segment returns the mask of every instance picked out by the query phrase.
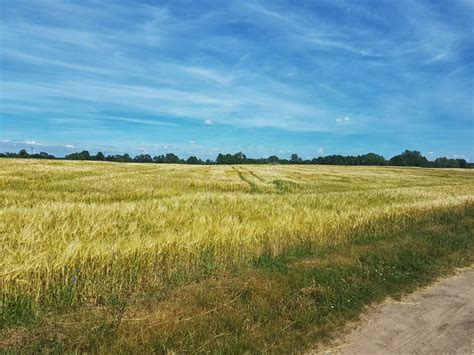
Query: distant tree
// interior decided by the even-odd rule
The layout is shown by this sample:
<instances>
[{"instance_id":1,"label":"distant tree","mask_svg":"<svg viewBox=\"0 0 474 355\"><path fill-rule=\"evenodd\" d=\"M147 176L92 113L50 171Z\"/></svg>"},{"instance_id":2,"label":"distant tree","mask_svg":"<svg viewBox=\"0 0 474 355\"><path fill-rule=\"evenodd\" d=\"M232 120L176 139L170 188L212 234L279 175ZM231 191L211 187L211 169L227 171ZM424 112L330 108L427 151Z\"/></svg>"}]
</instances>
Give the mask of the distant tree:
<instances>
[{"instance_id":1,"label":"distant tree","mask_svg":"<svg viewBox=\"0 0 474 355\"><path fill-rule=\"evenodd\" d=\"M87 151L83 151L79 153L78 152L72 153L65 156L65 159L72 160L90 160L91 158L90 153Z\"/></svg>"},{"instance_id":2,"label":"distant tree","mask_svg":"<svg viewBox=\"0 0 474 355\"><path fill-rule=\"evenodd\" d=\"M236 163L233 155L229 154L222 155L224 154L219 153L216 159L216 163L219 164L234 164Z\"/></svg>"},{"instance_id":3,"label":"distant tree","mask_svg":"<svg viewBox=\"0 0 474 355\"><path fill-rule=\"evenodd\" d=\"M290 161L292 163L298 163L302 162L302 160L298 155L294 153L295 154L291 154Z\"/></svg>"},{"instance_id":4,"label":"distant tree","mask_svg":"<svg viewBox=\"0 0 474 355\"><path fill-rule=\"evenodd\" d=\"M153 162L158 163L164 163L165 161L165 156L163 155L157 155L159 156L155 156L153 159Z\"/></svg>"},{"instance_id":5,"label":"distant tree","mask_svg":"<svg viewBox=\"0 0 474 355\"><path fill-rule=\"evenodd\" d=\"M132 159L126 152L124 155L116 154L107 156L106 159L107 161L124 162L131 162L132 160Z\"/></svg>"},{"instance_id":6,"label":"distant tree","mask_svg":"<svg viewBox=\"0 0 474 355\"><path fill-rule=\"evenodd\" d=\"M280 160L278 156L272 155L273 156L269 156L267 159L267 162L270 163L278 163Z\"/></svg>"},{"instance_id":7,"label":"distant tree","mask_svg":"<svg viewBox=\"0 0 474 355\"><path fill-rule=\"evenodd\" d=\"M167 153L164 160L165 163L172 163L176 164L181 162L179 157L176 155L172 153Z\"/></svg>"},{"instance_id":8,"label":"distant tree","mask_svg":"<svg viewBox=\"0 0 474 355\"><path fill-rule=\"evenodd\" d=\"M469 165L468 164L466 160L464 159L455 159L458 161L459 167L460 168L468 168Z\"/></svg>"},{"instance_id":9,"label":"distant tree","mask_svg":"<svg viewBox=\"0 0 474 355\"><path fill-rule=\"evenodd\" d=\"M247 158L242 152L238 152L232 156L232 163L235 164L244 164L246 162Z\"/></svg>"},{"instance_id":10,"label":"distant tree","mask_svg":"<svg viewBox=\"0 0 474 355\"><path fill-rule=\"evenodd\" d=\"M83 158L83 160L89 160L91 157L90 153L87 151L85 150L80 153L80 154Z\"/></svg>"},{"instance_id":11,"label":"distant tree","mask_svg":"<svg viewBox=\"0 0 474 355\"><path fill-rule=\"evenodd\" d=\"M33 156L34 158L39 159L53 159L57 158L53 155L49 154L45 152L41 152L37 154L34 154Z\"/></svg>"},{"instance_id":12,"label":"distant tree","mask_svg":"<svg viewBox=\"0 0 474 355\"><path fill-rule=\"evenodd\" d=\"M357 165L385 165L387 162L383 156L373 153L367 153L367 154L357 157L359 161Z\"/></svg>"},{"instance_id":13,"label":"distant tree","mask_svg":"<svg viewBox=\"0 0 474 355\"><path fill-rule=\"evenodd\" d=\"M105 159L105 157L103 153L99 151L96 155L95 158L95 160L102 161L106 160Z\"/></svg>"},{"instance_id":14,"label":"distant tree","mask_svg":"<svg viewBox=\"0 0 474 355\"><path fill-rule=\"evenodd\" d=\"M393 157L388 162L383 156L373 153L369 153L356 156L350 156L334 155L322 156L308 160L301 159L296 153L292 154L290 160L285 159L281 159L274 155L264 158L247 158L245 154L241 152L233 154L225 154L219 153L216 158L215 162L208 159L204 162L195 156L191 156L186 160L181 160L177 155L170 153L153 157L147 154L141 154L132 159L128 153L122 155L118 154L105 156L101 151L92 157L88 151L76 152L66 155L63 159L76 160L103 160L119 162L161 163L173 163L202 164L262 164L273 163L286 164L290 163L295 164L358 165L382 165L411 166L446 168L474 168L474 163L469 163L464 159L452 159L444 157L437 158L431 162L418 151L405 150L404 152ZM0 153L0 157L11 158L52 159L56 159L56 157L45 152L33 154L29 154L25 148L16 153L8 152L4 153Z\"/></svg>"},{"instance_id":15,"label":"distant tree","mask_svg":"<svg viewBox=\"0 0 474 355\"><path fill-rule=\"evenodd\" d=\"M433 165L434 167L441 168L452 167L451 160L445 157L439 157L434 160Z\"/></svg>"},{"instance_id":16,"label":"distant tree","mask_svg":"<svg viewBox=\"0 0 474 355\"><path fill-rule=\"evenodd\" d=\"M194 164L192 165L203 163L195 156L190 156L186 161L187 164Z\"/></svg>"},{"instance_id":17,"label":"distant tree","mask_svg":"<svg viewBox=\"0 0 474 355\"><path fill-rule=\"evenodd\" d=\"M128 153L123 154L122 156L118 156L120 157L120 161L125 162L132 162L132 158L131 157Z\"/></svg>"},{"instance_id":18,"label":"distant tree","mask_svg":"<svg viewBox=\"0 0 474 355\"><path fill-rule=\"evenodd\" d=\"M153 161L152 157L148 154L140 154L142 155L138 155L133 159L135 162L146 163L152 163Z\"/></svg>"},{"instance_id":19,"label":"distant tree","mask_svg":"<svg viewBox=\"0 0 474 355\"><path fill-rule=\"evenodd\" d=\"M419 151L415 151L405 150L402 154L395 156L390 159L390 165L401 166L408 166L425 167L429 165L429 162L426 157L422 156Z\"/></svg>"},{"instance_id":20,"label":"distant tree","mask_svg":"<svg viewBox=\"0 0 474 355\"><path fill-rule=\"evenodd\" d=\"M227 164L232 164L234 163L234 159L232 155L230 154L225 154L224 157L224 163Z\"/></svg>"},{"instance_id":21,"label":"distant tree","mask_svg":"<svg viewBox=\"0 0 474 355\"><path fill-rule=\"evenodd\" d=\"M464 159L451 159L444 157L439 157L434 160L433 165L434 167L441 168L467 168L468 164L466 160Z\"/></svg>"},{"instance_id":22,"label":"distant tree","mask_svg":"<svg viewBox=\"0 0 474 355\"><path fill-rule=\"evenodd\" d=\"M224 157L222 153L219 153L217 157L216 158L216 163L219 164L223 164L224 162Z\"/></svg>"},{"instance_id":23,"label":"distant tree","mask_svg":"<svg viewBox=\"0 0 474 355\"><path fill-rule=\"evenodd\" d=\"M347 165L347 159L341 155L327 155L329 156L320 157L316 159L316 163L320 164L329 165Z\"/></svg>"}]
</instances>

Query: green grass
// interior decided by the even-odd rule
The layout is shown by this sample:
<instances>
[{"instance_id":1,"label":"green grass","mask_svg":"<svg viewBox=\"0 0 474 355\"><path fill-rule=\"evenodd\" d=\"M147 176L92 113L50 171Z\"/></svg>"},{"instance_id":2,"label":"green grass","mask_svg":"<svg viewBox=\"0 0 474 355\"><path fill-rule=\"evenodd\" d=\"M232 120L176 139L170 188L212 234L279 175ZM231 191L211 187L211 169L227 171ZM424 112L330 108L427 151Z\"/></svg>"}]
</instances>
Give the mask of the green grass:
<instances>
[{"instance_id":1,"label":"green grass","mask_svg":"<svg viewBox=\"0 0 474 355\"><path fill-rule=\"evenodd\" d=\"M248 268L223 272L213 271L194 282L176 280L172 287L147 289L132 296L122 293L110 294L108 298L92 302L74 298L75 289L62 290L56 295L55 304L44 304L44 308L33 310L28 298L20 298L12 314L2 315L4 321L11 323L0 332L0 350L16 352L98 352L121 353L166 352L257 353L291 353L306 349L331 338L349 321L358 319L365 306L382 300L388 296L396 298L453 271L457 267L470 266L474 261L474 205L462 206L408 218L402 223L381 223L386 228L363 228L354 231L348 239L335 244L319 247L300 245L275 255L270 252L264 253ZM63 307L58 307L58 303L63 302Z\"/></svg>"}]
</instances>

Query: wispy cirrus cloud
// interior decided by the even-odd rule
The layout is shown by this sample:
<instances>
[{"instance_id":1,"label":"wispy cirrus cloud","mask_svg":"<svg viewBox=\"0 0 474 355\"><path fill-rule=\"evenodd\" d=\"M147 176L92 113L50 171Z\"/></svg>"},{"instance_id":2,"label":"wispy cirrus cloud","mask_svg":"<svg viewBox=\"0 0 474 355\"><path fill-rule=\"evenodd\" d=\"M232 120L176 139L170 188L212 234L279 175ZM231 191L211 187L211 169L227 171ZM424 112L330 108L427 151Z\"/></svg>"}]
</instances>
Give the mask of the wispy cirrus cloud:
<instances>
[{"instance_id":1,"label":"wispy cirrus cloud","mask_svg":"<svg viewBox=\"0 0 474 355\"><path fill-rule=\"evenodd\" d=\"M184 69L186 72L196 76L205 80L209 80L216 83L223 85L226 85L231 83L233 79L232 75L230 75L226 76L208 68L194 67L185 67Z\"/></svg>"},{"instance_id":2,"label":"wispy cirrus cloud","mask_svg":"<svg viewBox=\"0 0 474 355\"><path fill-rule=\"evenodd\" d=\"M84 121L97 128L89 137L96 140L113 139L104 132L114 123L114 135L121 136L132 127L140 142L161 139L189 142L191 138L180 136L201 128L203 135L211 134L228 137L238 131L244 136L240 141L252 142L253 135L241 132L273 130L296 132L300 137L312 134L351 134L360 137L390 132L394 138L393 146L410 143L415 131L423 127L425 145L435 138L443 139L447 147L455 141L467 148L467 139L454 139L457 130L472 135L472 108L470 97L473 88L472 41L466 28L473 28L468 13L473 9L467 2L431 3L404 0L390 3L357 2L340 0L295 5L287 1L253 1L243 4L235 0L210 6L200 3L163 2L159 5L138 1L132 5L121 1L97 2L93 1L39 0L34 2L8 0L2 8L0 27L2 34L0 105L3 136L22 137L21 126L34 127L40 141L57 131L57 137L89 129ZM374 145L380 144L377 137L373 136ZM438 136L439 130L445 133L444 139ZM293 145L302 141L294 137ZM275 139L272 144L278 145L281 140Z\"/></svg>"}]
</instances>

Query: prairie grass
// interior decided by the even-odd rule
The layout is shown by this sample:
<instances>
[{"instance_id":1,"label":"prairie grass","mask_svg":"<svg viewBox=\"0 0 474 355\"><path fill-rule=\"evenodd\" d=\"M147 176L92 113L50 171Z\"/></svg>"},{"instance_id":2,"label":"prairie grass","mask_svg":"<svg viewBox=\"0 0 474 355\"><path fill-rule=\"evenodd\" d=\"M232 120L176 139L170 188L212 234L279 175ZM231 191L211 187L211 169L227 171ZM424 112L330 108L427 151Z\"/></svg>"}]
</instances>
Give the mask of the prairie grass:
<instances>
[{"instance_id":1,"label":"prairie grass","mask_svg":"<svg viewBox=\"0 0 474 355\"><path fill-rule=\"evenodd\" d=\"M295 250L303 250L309 254L349 242L362 233L388 234L416 224L418 220L443 212L468 208L474 203L474 170L375 167L293 166L196 166L0 159L0 258L1 320L4 327L33 322L43 310L61 312L72 307L128 304L149 294L165 296L174 287L222 273L236 273L257 267L262 261L271 260Z\"/></svg>"}]
</instances>

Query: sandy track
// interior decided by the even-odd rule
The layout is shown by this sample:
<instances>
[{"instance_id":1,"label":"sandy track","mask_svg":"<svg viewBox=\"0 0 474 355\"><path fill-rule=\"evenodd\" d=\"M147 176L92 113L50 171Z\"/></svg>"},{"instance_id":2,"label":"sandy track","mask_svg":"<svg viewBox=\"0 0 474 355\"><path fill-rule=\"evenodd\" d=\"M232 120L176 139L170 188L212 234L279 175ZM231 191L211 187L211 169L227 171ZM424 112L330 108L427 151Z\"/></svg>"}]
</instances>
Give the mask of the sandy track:
<instances>
[{"instance_id":1,"label":"sandy track","mask_svg":"<svg viewBox=\"0 0 474 355\"><path fill-rule=\"evenodd\" d=\"M338 343L343 344L317 353L333 354L474 354L474 269L471 268L406 297L401 302L389 301L372 309L359 326L344 337Z\"/></svg>"}]
</instances>

